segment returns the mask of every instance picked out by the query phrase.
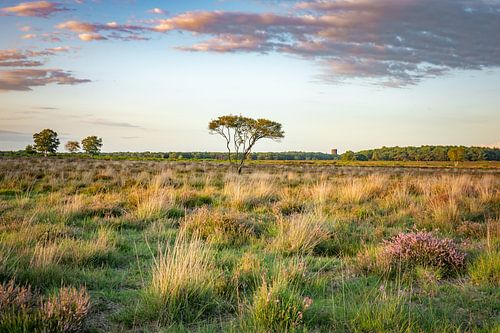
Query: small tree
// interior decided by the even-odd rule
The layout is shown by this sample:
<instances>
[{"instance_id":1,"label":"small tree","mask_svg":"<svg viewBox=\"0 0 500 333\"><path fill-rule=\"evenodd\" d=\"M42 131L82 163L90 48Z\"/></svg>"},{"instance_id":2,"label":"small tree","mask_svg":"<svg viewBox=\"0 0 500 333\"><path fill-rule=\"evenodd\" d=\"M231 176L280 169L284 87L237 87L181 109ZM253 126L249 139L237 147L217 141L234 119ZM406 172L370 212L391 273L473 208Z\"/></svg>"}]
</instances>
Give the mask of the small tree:
<instances>
[{"instance_id":1,"label":"small tree","mask_svg":"<svg viewBox=\"0 0 500 333\"><path fill-rule=\"evenodd\" d=\"M85 152L92 155L96 155L99 154L102 146L102 138L98 138L97 136L88 136L82 140L82 147Z\"/></svg>"},{"instance_id":2,"label":"small tree","mask_svg":"<svg viewBox=\"0 0 500 333\"><path fill-rule=\"evenodd\" d=\"M46 157L50 153L55 153L60 143L56 132L50 129L45 129L40 132L33 135L34 143L34 149L38 152L43 153Z\"/></svg>"},{"instance_id":3,"label":"small tree","mask_svg":"<svg viewBox=\"0 0 500 333\"><path fill-rule=\"evenodd\" d=\"M70 153L74 153L80 150L80 145L78 141L68 141L65 145L66 151L67 149Z\"/></svg>"},{"instance_id":4,"label":"small tree","mask_svg":"<svg viewBox=\"0 0 500 333\"><path fill-rule=\"evenodd\" d=\"M228 158L231 162L231 144L236 154L236 160L239 160L238 165L238 173L241 173L243 166L255 144L260 140L265 138L274 140L278 140L284 137L284 133L281 124L267 119L254 119L246 117L229 115L220 117L214 120L209 123L209 129L212 134L220 134L226 141L226 146L228 150Z\"/></svg>"},{"instance_id":5,"label":"small tree","mask_svg":"<svg viewBox=\"0 0 500 333\"><path fill-rule=\"evenodd\" d=\"M459 162L464 161L465 155L465 151L464 147L454 147L450 149L449 148L448 155L449 160L454 162L455 166L457 166Z\"/></svg>"}]
</instances>

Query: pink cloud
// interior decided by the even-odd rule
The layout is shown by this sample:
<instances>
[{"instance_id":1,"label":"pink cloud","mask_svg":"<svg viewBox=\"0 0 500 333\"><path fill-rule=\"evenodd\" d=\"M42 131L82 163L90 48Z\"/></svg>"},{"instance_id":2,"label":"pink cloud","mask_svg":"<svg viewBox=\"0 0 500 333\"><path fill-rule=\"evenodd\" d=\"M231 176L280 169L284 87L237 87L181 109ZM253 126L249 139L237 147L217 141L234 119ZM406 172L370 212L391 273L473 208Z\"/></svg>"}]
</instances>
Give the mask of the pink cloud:
<instances>
[{"instance_id":1,"label":"pink cloud","mask_svg":"<svg viewBox=\"0 0 500 333\"><path fill-rule=\"evenodd\" d=\"M83 41L92 41L101 40L105 40L107 39L103 36L97 33L82 33L78 35L78 38Z\"/></svg>"},{"instance_id":2,"label":"pink cloud","mask_svg":"<svg viewBox=\"0 0 500 333\"><path fill-rule=\"evenodd\" d=\"M43 86L50 84L67 85L72 85L89 82L91 80L76 78L69 72L58 69L14 69L16 70L0 71L0 91L28 91L32 90L32 87Z\"/></svg>"},{"instance_id":3,"label":"pink cloud","mask_svg":"<svg viewBox=\"0 0 500 333\"><path fill-rule=\"evenodd\" d=\"M57 29L70 31L78 34L78 38L83 41L91 41L111 39L130 40L143 40L148 39L140 34L151 29L148 27L136 25L120 24L116 22L100 23L91 23L76 21L72 20L55 25Z\"/></svg>"},{"instance_id":4,"label":"pink cloud","mask_svg":"<svg viewBox=\"0 0 500 333\"><path fill-rule=\"evenodd\" d=\"M55 12L66 11L67 9L61 6L59 3L47 1L37 1L33 2L24 2L12 7L5 7L0 9L2 12L13 15L20 16L43 17L47 17Z\"/></svg>"},{"instance_id":5,"label":"pink cloud","mask_svg":"<svg viewBox=\"0 0 500 333\"><path fill-rule=\"evenodd\" d=\"M320 63L325 72L321 77L329 81L362 78L384 85L401 86L418 83L421 79L439 76L456 69L477 69L500 66L500 40L495 38L500 30L500 3L487 0L468 2L449 0L360 0L356 1L338 0L321 0L298 3L291 12L284 14L208 11L185 13L157 21L153 29L160 32L184 31L203 36L209 36L207 40L179 48L188 51L225 52L274 52L290 54Z\"/></svg>"}]
</instances>

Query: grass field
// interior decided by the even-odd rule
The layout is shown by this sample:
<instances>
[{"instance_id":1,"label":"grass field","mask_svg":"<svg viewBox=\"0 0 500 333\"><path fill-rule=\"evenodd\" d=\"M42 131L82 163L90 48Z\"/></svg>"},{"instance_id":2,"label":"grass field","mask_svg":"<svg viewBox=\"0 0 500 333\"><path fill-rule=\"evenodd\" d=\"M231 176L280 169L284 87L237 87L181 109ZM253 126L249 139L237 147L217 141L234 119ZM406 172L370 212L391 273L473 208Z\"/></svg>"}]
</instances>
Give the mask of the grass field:
<instances>
[{"instance_id":1,"label":"grass field","mask_svg":"<svg viewBox=\"0 0 500 333\"><path fill-rule=\"evenodd\" d=\"M390 165L378 164L371 168L333 165L329 163L253 163L239 177L227 163L198 162L121 161L88 159L14 158L3 157L0 163L0 332L150 332L500 332L500 170L497 164L428 168L429 164Z\"/></svg>"}]
</instances>

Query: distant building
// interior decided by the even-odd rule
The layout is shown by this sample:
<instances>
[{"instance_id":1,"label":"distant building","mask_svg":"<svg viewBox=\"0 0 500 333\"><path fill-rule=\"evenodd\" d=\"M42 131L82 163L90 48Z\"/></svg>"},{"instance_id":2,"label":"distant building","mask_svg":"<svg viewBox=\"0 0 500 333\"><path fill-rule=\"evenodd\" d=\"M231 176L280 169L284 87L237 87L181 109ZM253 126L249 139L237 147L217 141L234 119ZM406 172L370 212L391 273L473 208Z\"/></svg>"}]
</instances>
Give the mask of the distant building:
<instances>
[{"instance_id":1,"label":"distant building","mask_svg":"<svg viewBox=\"0 0 500 333\"><path fill-rule=\"evenodd\" d=\"M337 149L331 149L331 154L335 156L339 154L338 153Z\"/></svg>"}]
</instances>

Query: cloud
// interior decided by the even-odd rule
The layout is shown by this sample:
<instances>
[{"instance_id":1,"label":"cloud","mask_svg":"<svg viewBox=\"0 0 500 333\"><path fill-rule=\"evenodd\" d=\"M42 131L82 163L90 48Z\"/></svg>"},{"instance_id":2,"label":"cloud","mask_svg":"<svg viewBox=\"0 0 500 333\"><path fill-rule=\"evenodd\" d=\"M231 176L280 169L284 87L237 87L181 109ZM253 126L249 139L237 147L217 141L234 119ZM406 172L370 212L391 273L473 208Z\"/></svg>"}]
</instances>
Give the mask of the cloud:
<instances>
[{"instance_id":1,"label":"cloud","mask_svg":"<svg viewBox=\"0 0 500 333\"><path fill-rule=\"evenodd\" d=\"M45 107L42 106L38 107L34 107L34 109L41 110L57 110L60 108L54 107Z\"/></svg>"},{"instance_id":2,"label":"cloud","mask_svg":"<svg viewBox=\"0 0 500 333\"><path fill-rule=\"evenodd\" d=\"M79 39L83 41L90 41L101 40L105 40L107 39L103 36L99 34L95 33L82 33L78 35Z\"/></svg>"},{"instance_id":3,"label":"cloud","mask_svg":"<svg viewBox=\"0 0 500 333\"><path fill-rule=\"evenodd\" d=\"M7 14L19 16L46 17L56 12L65 11L69 9L62 7L59 3L47 1L36 1L34 2L24 2L12 7L5 7L0 9L3 12Z\"/></svg>"},{"instance_id":4,"label":"cloud","mask_svg":"<svg viewBox=\"0 0 500 333\"><path fill-rule=\"evenodd\" d=\"M15 70L0 71L0 91L31 91L32 87L43 86L50 84L67 85L72 85L89 82L91 80L83 79L79 79L72 76L71 72L65 71L58 69L13 69Z\"/></svg>"},{"instance_id":5,"label":"cloud","mask_svg":"<svg viewBox=\"0 0 500 333\"><path fill-rule=\"evenodd\" d=\"M72 85L89 82L91 81L87 79L79 79L74 77L71 72L60 69L49 69L37 68L43 65L43 62L35 58L57 55L55 54L69 52L72 48L64 46L60 46L41 50L20 50L16 49L6 50L0 50L0 67L15 67L15 69L0 71L0 91L31 91L32 87L43 86L50 84L67 85ZM35 70L31 67L37 67Z\"/></svg>"},{"instance_id":6,"label":"cloud","mask_svg":"<svg viewBox=\"0 0 500 333\"><path fill-rule=\"evenodd\" d=\"M7 142L25 142L31 139L32 135L31 134L14 131L0 129L0 141Z\"/></svg>"},{"instance_id":7,"label":"cloud","mask_svg":"<svg viewBox=\"0 0 500 333\"><path fill-rule=\"evenodd\" d=\"M354 1L340 0L300 1L286 14L211 11L189 12L156 21L153 29L159 32L184 31L210 38L190 46L181 46L180 50L204 52L275 52L295 56L318 63L323 70L322 79L335 82L359 78L386 86L397 87L419 83L423 79L441 76L453 70L477 70L500 66L500 2L488 0L360 0Z\"/></svg>"},{"instance_id":8,"label":"cloud","mask_svg":"<svg viewBox=\"0 0 500 333\"><path fill-rule=\"evenodd\" d=\"M164 9L158 8L153 8L147 11L147 12L151 14L162 15L168 14L167 13Z\"/></svg>"},{"instance_id":9,"label":"cloud","mask_svg":"<svg viewBox=\"0 0 500 333\"><path fill-rule=\"evenodd\" d=\"M34 58L50 56L54 55L61 52L69 52L70 48L68 47L54 47L39 51L29 50L24 51L16 49L4 50L0 50L0 67L35 67L43 65L43 62L38 59L32 59Z\"/></svg>"},{"instance_id":10,"label":"cloud","mask_svg":"<svg viewBox=\"0 0 500 333\"><path fill-rule=\"evenodd\" d=\"M95 119L87 121L89 123L97 125L107 126L116 127L135 128L141 128L141 126L136 125L125 122L120 122L114 121L98 118L99 119Z\"/></svg>"},{"instance_id":11,"label":"cloud","mask_svg":"<svg viewBox=\"0 0 500 333\"><path fill-rule=\"evenodd\" d=\"M130 40L144 40L148 38L140 35L145 31L151 30L151 28L145 26L125 24L120 24L114 21L102 24L103 23L91 23L72 20L73 21L67 21L56 25L56 28L62 30L67 30L78 34L78 38L83 41L91 41L111 39Z\"/></svg>"}]
</instances>

